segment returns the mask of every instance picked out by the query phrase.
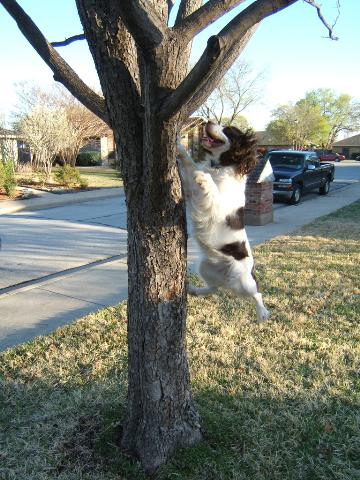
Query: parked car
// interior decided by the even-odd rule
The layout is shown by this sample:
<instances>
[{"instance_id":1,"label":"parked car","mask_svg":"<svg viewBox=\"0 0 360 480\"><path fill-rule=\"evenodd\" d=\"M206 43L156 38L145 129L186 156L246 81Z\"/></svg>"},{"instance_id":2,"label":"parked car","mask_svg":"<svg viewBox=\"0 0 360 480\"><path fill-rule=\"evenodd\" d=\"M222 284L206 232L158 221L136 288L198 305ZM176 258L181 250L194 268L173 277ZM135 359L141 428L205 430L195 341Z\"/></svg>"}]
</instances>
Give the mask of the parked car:
<instances>
[{"instance_id":1,"label":"parked car","mask_svg":"<svg viewBox=\"0 0 360 480\"><path fill-rule=\"evenodd\" d=\"M360 155L359 155L355 157L356 162L357 161L360 161Z\"/></svg>"},{"instance_id":2,"label":"parked car","mask_svg":"<svg viewBox=\"0 0 360 480\"><path fill-rule=\"evenodd\" d=\"M326 154L319 154L318 157L320 160L321 161L327 162L330 161L339 162L343 160L345 160L345 156L341 154L337 153L328 153Z\"/></svg>"},{"instance_id":3,"label":"parked car","mask_svg":"<svg viewBox=\"0 0 360 480\"><path fill-rule=\"evenodd\" d=\"M315 152L305 151L280 150L269 152L267 155L272 167L275 179L273 186L273 193L275 197L278 196L285 198L292 204L299 204L303 193L314 190L318 190L319 194L324 195L328 194L330 189L330 184L334 179L335 166L332 164L321 163Z\"/></svg>"}]
</instances>

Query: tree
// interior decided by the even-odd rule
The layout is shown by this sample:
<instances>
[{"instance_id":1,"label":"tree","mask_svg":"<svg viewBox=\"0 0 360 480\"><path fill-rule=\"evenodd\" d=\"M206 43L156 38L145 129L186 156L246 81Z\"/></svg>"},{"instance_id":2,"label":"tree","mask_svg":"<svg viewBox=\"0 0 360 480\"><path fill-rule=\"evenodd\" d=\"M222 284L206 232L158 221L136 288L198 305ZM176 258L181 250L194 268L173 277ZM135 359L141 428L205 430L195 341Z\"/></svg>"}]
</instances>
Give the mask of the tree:
<instances>
[{"instance_id":1,"label":"tree","mask_svg":"<svg viewBox=\"0 0 360 480\"><path fill-rule=\"evenodd\" d=\"M329 125L329 130L323 144L324 147L329 149L336 140L337 136L342 132L348 132L346 133L357 131L360 129L360 102L353 99L350 95L344 94L337 95L332 89L318 89L307 92L305 98L300 102L306 102L311 105L318 108L322 115Z\"/></svg>"},{"instance_id":2,"label":"tree","mask_svg":"<svg viewBox=\"0 0 360 480\"><path fill-rule=\"evenodd\" d=\"M317 145L321 145L327 137L329 129L327 121L322 115L319 107L310 104L306 102L298 102L294 105L291 103L280 106L272 112L274 119L266 127L267 132L274 138L274 142L283 141L287 141L296 149Z\"/></svg>"},{"instance_id":3,"label":"tree","mask_svg":"<svg viewBox=\"0 0 360 480\"><path fill-rule=\"evenodd\" d=\"M18 103L14 116L18 123L24 118L31 114L36 109L42 108L46 111L59 111L61 116L65 113L67 124L67 140L60 151L54 153L63 159L65 163L75 166L77 156L81 148L87 143L89 139L101 137L109 132L109 126L83 105L70 93L61 85L56 85L56 87L47 91L34 84L27 82L20 82L17 89ZM63 130L66 125L62 125Z\"/></svg>"},{"instance_id":4,"label":"tree","mask_svg":"<svg viewBox=\"0 0 360 480\"><path fill-rule=\"evenodd\" d=\"M261 84L264 77L264 72L255 73L249 64L241 59L238 59L229 70L199 110L199 114L207 119L215 119L217 123L222 124L244 125L244 118L241 114L246 108L255 103L261 98ZM241 121L237 122L240 117Z\"/></svg>"},{"instance_id":5,"label":"tree","mask_svg":"<svg viewBox=\"0 0 360 480\"><path fill-rule=\"evenodd\" d=\"M32 163L35 168L44 172L47 180L49 179L52 171L53 163L57 154L66 147L71 138L72 132L67 121L66 112L62 109L52 109L44 107L37 107L17 123L23 137L28 144L30 148L32 156Z\"/></svg>"},{"instance_id":6,"label":"tree","mask_svg":"<svg viewBox=\"0 0 360 480\"><path fill-rule=\"evenodd\" d=\"M129 286L128 309L128 402L122 437L122 447L137 455L148 472L156 470L176 448L192 445L202 439L199 418L194 406L190 389L185 337L186 301L186 244L184 208L176 159L176 138L182 124L206 99L241 52L262 20L293 4L298 0L255 0L242 10L216 35L209 38L205 51L193 69L187 74L191 43L195 35L243 1L239 0L210 0L203 4L202 0L180 0L174 25L169 27L169 14L175 2L167 0L76 0L78 10L86 38L97 68L104 98L87 87L46 40L36 26L14 0L0 0L2 4L17 22L21 31L53 71L55 80L64 84L74 96L112 128L121 159L128 213L128 270Z\"/></svg>"}]
</instances>

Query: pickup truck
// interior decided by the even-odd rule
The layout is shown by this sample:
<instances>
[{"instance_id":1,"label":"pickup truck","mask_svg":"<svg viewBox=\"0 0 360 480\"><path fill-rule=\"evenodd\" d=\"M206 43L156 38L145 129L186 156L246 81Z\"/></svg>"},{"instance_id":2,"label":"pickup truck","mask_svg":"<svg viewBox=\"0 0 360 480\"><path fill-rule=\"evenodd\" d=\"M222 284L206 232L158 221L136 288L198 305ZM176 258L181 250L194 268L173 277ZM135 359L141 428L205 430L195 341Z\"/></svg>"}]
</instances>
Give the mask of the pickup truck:
<instances>
[{"instance_id":1,"label":"pickup truck","mask_svg":"<svg viewBox=\"0 0 360 480\"><path fill-rule=\"evenodd\" d=\"M286 197L291 204L299 204L303 193L317 189L320 195L324 195L328 194L330 189L330 184L334 179L335 168L333 164L327 163L321 163L315 152L307 151L279 150L268 152L267 157L271 164L275 180L273 184L273 192L274 196Z\"/></svg>"}]
</instances>

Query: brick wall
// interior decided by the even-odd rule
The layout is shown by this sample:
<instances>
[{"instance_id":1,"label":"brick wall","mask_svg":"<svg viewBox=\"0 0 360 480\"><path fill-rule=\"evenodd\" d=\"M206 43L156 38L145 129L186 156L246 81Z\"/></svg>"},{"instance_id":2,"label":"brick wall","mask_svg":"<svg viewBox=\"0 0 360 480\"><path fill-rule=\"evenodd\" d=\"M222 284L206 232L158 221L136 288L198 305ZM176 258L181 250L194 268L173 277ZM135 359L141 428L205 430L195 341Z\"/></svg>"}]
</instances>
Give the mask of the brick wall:
<instances>
[{"instance_id":1,"label":"brick wall","mask_svg":"<svg viewBox=\"0 0 360 480\"><path fill-rule=\"evenodd\" d=\"M273 186L272 182L266 182L258 183L248 182L246 189L245 221L246 225L264 225L273 221Z\"/></svg>"}]
</instances>

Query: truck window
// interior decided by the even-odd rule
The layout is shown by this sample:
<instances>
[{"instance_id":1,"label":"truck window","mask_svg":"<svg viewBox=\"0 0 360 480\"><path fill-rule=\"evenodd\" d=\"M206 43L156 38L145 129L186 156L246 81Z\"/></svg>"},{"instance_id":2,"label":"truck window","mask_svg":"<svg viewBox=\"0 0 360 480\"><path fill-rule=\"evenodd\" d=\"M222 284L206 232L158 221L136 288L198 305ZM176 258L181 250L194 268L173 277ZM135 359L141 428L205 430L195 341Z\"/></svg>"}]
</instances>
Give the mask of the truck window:
<instances>
[{"instance_id":1,"label":"truck window","mask_svg":"<svg viewBox=\"0 0 360 480\"><path fill-rule=\"evenodd\" d=\"M272 167L282 167L293 170L296 170L302 167L304 164L303 156L295 153L278 153L274 152L269 154L269 159Z\"/></svg>"}]
</instances>

